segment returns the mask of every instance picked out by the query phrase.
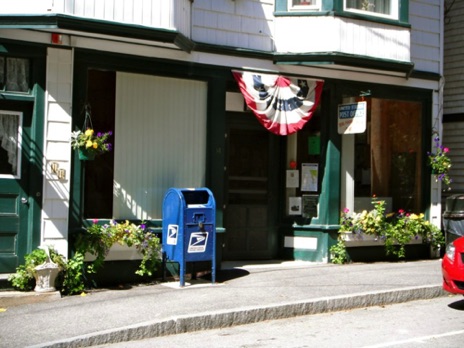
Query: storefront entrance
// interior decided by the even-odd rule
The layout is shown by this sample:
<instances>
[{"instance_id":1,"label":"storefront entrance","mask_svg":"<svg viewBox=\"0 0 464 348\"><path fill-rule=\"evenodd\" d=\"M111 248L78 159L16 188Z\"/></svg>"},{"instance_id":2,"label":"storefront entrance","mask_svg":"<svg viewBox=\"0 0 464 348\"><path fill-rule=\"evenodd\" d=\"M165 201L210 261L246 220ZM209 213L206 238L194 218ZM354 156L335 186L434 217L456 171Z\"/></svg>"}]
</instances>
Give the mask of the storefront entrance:
<instances>
[{"instance_id":1,"label":"storefront entrance","mask_svg":"<svg viewBox=\"0 0 464 348\"><path fill-rule=\"evenodd\" d=\"M228 163L226 173L226 182L227 188L224 224L226 231L224 254L224 260L246 260L269 259L276 257L277 251L277 197L278 161L279 156L278 145L279 137L265 130L251 113L241 114L228 114Z\"/></svg>"},{"instance_id":2,"label":"storefront entrance","mask_svg":"<svg viewBox=\"0 0 464 348\"><path fill-rule=\"evenodd\" d=\"M20 261L27 251L27 245L32 239L30 235L32 229L28 219L30 207L34 204L33 200L40 197L30 196L29 183L30 165L29 156L31 152L31 110L14 102L2 102L0 106L0 230L0 273L7 273L14 272Z\"/></svg>"}]
</instances>

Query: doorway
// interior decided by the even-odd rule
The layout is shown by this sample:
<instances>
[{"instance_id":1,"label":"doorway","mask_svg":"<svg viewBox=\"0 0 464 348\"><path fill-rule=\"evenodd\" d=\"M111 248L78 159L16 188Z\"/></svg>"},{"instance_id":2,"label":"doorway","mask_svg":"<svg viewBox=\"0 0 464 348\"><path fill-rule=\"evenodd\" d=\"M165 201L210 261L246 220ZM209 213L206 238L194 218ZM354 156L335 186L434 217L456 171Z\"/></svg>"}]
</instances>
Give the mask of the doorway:
<instances>
[{"instance_id":1,"label":"doorway","mask_svg":"<svg viewBox=\"0 0 464 348\"><path fill-rule=\"evenodd\" d=\"M30 107L25 107L24 104L13 102L2 102L0 106L0 273L13 273L27 252L28 244L32 239L32 224L29 220L29 211L35 204L34 199L40 199L40 195L30 195L29 189L30 185L29 179L30 177L31 125L32 112Z\"/></svg>"},{"instance_id":2,"label":"doorway","mask_svg":"<svg viewBox=\"0 0 464 348\"><path fill-rule=\"evenodd\" d=\"M279 150L278 143L279 137L269 132L263 128L252 114L230 113L228 117L228 148L226 178L226 207L224 213L224 226L226 230L225 239L226 239L223 258L227 260L250 260L271 259L277 256L277 206Z\"/></svg>"}]
</instances>

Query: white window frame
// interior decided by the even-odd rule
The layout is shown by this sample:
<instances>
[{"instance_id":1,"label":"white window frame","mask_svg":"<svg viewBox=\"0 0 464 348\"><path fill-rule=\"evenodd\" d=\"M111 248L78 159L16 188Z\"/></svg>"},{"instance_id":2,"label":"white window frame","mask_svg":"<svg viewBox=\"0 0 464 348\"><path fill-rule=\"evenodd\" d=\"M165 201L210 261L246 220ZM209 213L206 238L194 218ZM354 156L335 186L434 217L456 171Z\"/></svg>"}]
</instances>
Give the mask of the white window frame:
<instances>
[{"instance_id":1,"label":"white window frame","mask_svg":"<svg viewBox=\"0 0 464 348\"><path fill-rule=\"evenodd\" d=\"M356 13L364 15L366 15L383 18L398 20L399 18L399 1L401 0L389 0L391 1L390 5L390 9L391 13L389 14L385 14L359 9L347 8L347 0L344 0L343 4L344 8L343 10L346 12Z\"/></svg>"}]
</instances>

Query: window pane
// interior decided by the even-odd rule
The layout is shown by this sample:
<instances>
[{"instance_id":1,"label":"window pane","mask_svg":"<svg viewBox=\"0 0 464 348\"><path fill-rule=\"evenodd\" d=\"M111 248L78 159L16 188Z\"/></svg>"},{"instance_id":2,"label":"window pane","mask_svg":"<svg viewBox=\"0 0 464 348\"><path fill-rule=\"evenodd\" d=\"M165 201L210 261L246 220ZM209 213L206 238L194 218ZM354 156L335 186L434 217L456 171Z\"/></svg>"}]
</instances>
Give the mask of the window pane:
<instances>
[{"instance_id":1,"label":"window pane","mask_svg":"<svg viewBox=\"0 0 464 348\"><path fill-rule=\"evenodd\" d=\"M362 201L365 209L370 207L370 199L373 195L386 200L389 210L396 210L403 209L407 211L419 212L421 199L420 181L421 173L421 107L421 103L376 99L368 99L368 124L366 132L355 136L355 206Z\"/></svg>"},{"instance_id":2,"label":"window pane","mask_svg":"<svg viewBox=\"0 0 464 348\"><path fill-rule=\"evenodd\" d=\"M0 57L0 90L3 90L5 82L5 75L4 70L5 72L5 59L4 57Z\"/></svg>"},{"instance_id":3,"label":"window pane","mask_svg":"<svg viewBox=\"0 0 464 348\"><path fill-rule=\"evenodd\" d=\"M391 15L391 0L346 0L346 9L351 9L372 12L387 15Z\"/></svg>"},{"instance_id":4,"label":"window pane","mask_svg":"<svg viewBox=\"0 0 464 348\"><path fill-rule=\"evenodd\" d=\"M292 5L295 6L301 6L316 5L316 0L292 0Z\"/></svg>"},{"instance_id":5,"label":"window pane","mask_svg":"<svg viewBox=\"0 0 464 348\"><path fill-rule=\"evenodd\" d=\"M0 175L12 175L19 178L20 141L20 126L21 122L20 118L20 114L16 114L0 113Z\"/></svg>"},{"instance_id":6,"label":"window pane","mask_svg":"<svg viewBox=\"0 0 464 348\"><path fill-rule=\"evenodd\" d=\"M17 58L6 58L6 91L25 92L29 92L29 60L25 59Z\"/></svg>"}]
</instances>

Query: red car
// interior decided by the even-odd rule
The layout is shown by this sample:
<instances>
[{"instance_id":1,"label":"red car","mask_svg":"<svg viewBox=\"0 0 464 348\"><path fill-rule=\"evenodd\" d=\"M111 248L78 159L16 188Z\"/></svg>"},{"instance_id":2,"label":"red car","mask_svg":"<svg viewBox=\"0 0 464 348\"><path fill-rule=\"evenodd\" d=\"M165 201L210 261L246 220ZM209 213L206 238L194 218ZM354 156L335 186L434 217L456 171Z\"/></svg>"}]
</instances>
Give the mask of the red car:
<instances>
[{"instance_id":1,"label":"red car","mask_svg":"<svg viewBox=\"0 0 464 348\"><path fill-rule=\"evenodd\" d=\"M442 261L443 289L451 293L456 294L460 294L464 295L464 237L460 237L447 245L445 254Z\"/></svg>"}]
</instances>

